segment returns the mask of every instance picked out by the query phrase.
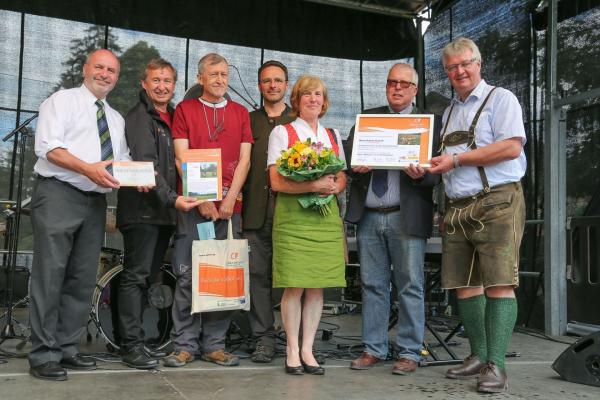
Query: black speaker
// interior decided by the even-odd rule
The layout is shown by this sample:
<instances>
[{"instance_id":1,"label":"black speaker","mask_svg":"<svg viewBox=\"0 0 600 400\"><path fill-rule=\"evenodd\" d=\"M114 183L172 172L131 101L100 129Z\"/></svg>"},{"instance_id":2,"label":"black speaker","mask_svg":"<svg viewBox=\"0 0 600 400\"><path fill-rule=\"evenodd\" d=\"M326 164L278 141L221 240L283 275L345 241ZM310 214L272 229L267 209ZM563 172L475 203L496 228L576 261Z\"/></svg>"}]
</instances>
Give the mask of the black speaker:
<instances>
[{"instance_id":1,"label":"black speaker","mask_svg":"<svg viewBox=\"0 0 600 400\"><path fill-rule=\"evenodd\" d=\"M571 382L596 386L600 386L600 331L579 339L563 352L552 364L552 368L564 379Z\"/></svg>"}]
</instances>

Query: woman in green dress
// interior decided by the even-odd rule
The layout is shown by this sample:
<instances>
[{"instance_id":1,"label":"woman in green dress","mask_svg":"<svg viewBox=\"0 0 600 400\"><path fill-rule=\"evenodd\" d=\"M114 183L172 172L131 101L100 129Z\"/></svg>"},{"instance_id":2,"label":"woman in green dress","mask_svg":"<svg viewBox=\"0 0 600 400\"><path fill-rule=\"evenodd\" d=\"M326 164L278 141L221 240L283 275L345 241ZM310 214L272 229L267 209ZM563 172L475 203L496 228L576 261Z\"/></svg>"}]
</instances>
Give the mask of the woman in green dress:
<instances>
[{"instance_id":1,"label":"woman in green dress","mask_svg":"<svg viewBox=\"0 0 600 400\"><path fill-rule=\"evenodd\" d=\"M312 209L304 209L297 200L299 195L306 193L318 193L324 195L337 194L344 190L346 183L345 171L325 176L313 181L296 182L282 176L277 170L276 161L283 151L294 145L296 141L305 141L310 138L313 143L321 142L324 147L331 148L341 159L346 161L338 131L323 127L318 121L326 112L329 105L326 86L317 76L302 76L293 87L290 99L292 111L297 117L291 124L275 127L269 138L268 162L271 187L277 194L273 228L273 287L285 288L281 304L281 313L287 340L285 369L287 373L299 375L305 373L323 376L324 370L316 361L313 354L313 343L321 316L323 304L323 287L345 287L344 234L338 206L335 200L330 203L331 213L325 216ZM302 347L299 346L299 330L302 321Z\"/></svg>"}]
</instances>

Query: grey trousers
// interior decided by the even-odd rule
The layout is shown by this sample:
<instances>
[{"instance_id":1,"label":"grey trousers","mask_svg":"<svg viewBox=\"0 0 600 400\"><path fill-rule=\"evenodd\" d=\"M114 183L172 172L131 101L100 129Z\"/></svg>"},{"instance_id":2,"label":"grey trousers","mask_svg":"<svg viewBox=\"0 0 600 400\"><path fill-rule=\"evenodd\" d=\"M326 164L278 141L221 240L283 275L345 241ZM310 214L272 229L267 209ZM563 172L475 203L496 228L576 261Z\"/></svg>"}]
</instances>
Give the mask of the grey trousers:
<instances>
[{"instance_id":1,"label":"grey trousers","mask_svg":"<svg viewBox=\"0 0 600 400\"><path fill-rule=\"evenodd\" d=\"M210 221L201 216L196 208L188 213L178 211L175 239L175 246L172 263L174 273L177 279L172 310L173 326L171 333L171 339L175 350L184 350L193 354L200 350L206 353L225 348L225 342L226 334L230 324L233 311L197 313L191 315L192 291L192 266L191 254L192 242L199 239L196 224ZM228 220L218 220L214 223L216 239L225 239L227 235ZM240 214L234 214L232 218L234 238L240 238Z\"/></svg>"},{"instance_id":2,"label":"grey trousers","mask_svg":"<svg viewBox=\"0 0 600 400\"><path fill-rule=\"evenodd\" d=\"M248 318L253 337L257 343L266 347L275 348L273 300L273 290L281 291L272 287L272 229L274 205L275 200L274 196L269 196L268 207L265 222L262 228L257 230L244 230L243 234L248 241L250 248L249 260L250 280L250 289L251 309L248 314Z\"/></svg>"},{"instance_id":3,"label":"grey trousers","mask_svg":"<svg viewBox=\"0 0 600 400\"><path fill-rule=\"evenodd\" d=\"M91 306L91 299L96 281L99 257L105 228L106 210L106 196L98 193L84 193L56 179L38 178L33 196L31 220L33 225L34 243L34 252L30 288L31 299L30 316L32 349L29 355L30 366L37 366L50 361L59 361L77 354L80 337L84 333Z\"/></svg>"}]
</instances>

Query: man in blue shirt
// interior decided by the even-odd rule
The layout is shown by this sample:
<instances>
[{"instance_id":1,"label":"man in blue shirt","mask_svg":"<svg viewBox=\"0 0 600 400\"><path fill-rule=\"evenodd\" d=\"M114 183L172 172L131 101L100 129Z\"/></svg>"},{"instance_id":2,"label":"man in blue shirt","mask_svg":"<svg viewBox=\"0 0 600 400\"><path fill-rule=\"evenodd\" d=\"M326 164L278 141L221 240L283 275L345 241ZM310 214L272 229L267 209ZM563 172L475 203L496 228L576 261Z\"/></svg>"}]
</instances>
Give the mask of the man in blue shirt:
<instances>
[{"instance_id":1,"label":"man in blue shirt","mask_svg":"<svg viewBox=\"0 0 600 400\"><path fill-rule=\"evenodd\" d=\"M398 351L398 359L391 372L397 375L404 375L415 371L420 361L425 322L423 276L424 258L427 238L431 235L433 210L432 189L441 180L438 174L426 174L422 166L412 165L403 171L390 169L380 169L374 170L367 166L354 166L350 172L352 178L346 220L357 225L357 238L361 269L362 297L362 341L365 348L361 356L351 362L350 368L356 370L366 370L386 359L388 351L388 333L390 302L390 280L395 285L397 297L393 300L398 302L398 322L395 341ZM386 83L387 105L362 111L367 114L423 114L422 110L412 106L418 90L418 75L412 66L404 63L397 63L389 71ZM437 116L434 126L433 146L437 150L441 123ZM354 127L346 142L345 153L351 155L354 138Z\"/></svg>"},{"instance_id":2,"label":"man in blue shirt","mask_svg":"<svg viewBox=\"0 0 600 400\"><path fill-rule=\"evenodd\" d=\"M458 38L444 48L442 57L445 70L456 94L443 118L441 155L432 159L429 173L442 173L448 200L446 207L442 279L444 288L457 290L458 310L468 335L472 354L460 366L447 370L446 377L453 379L478 378L478 391L490 393L507 390L507 378L504 366L504 359L517 316L517 306L514 290L518 285L518 271L519 249L524 227L525 213L524 200L520 180L525 173L526 163L523 146L526 141L521 108L515 96L507 89L491 87L481 77L481 55L474 42L465 38Z\"/></svg>"}]
</instances>

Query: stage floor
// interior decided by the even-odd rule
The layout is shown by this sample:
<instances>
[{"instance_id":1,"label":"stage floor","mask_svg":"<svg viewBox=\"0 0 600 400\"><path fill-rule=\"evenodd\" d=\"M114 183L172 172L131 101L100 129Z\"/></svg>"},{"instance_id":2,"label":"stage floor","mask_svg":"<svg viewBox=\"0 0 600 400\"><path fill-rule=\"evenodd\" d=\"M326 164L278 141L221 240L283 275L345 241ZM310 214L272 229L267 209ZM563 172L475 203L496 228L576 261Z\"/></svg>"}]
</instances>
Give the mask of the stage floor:
<instances>
[{"instance_id":1,"label":"stage floor","mask_svg":"<svg viewBox=\"0 0 600 400\"><path fill-rule=\"evenodd\" d=\"M67 382L47 382L29 377L27 359L10 358L6 364L0 364L0 400L107 399L161 399L245 399L369 399L482 399L475 391L475 381L455 381L444 378L445 366L421 367L411 376L399 376L391 374L392 360L367 371L355 371L348 368L350 360L360 353L361 319L359 315L324 316L320 328L337 330L329 341L317 340L316 347L327 357L325 376L291 376L284 373L283 345L278 346L282 353L270 364L256 364L243 358L239 367L223 367L197 360L181 368L162 368L152 371L143 371L126 368L114 357L106 357L107 361L98 361L99 370L87 372L70 372ZM521 356L508 359L509 389L507 393L485 396L491 399L593 399L599 396L600 388L565 382L550 368L553 361L568 345L516 332L508 351L518 352ZM105 342L100 338L85 343L85 337L80 350L85 353L100 353L106 351ZM453 349L463 358L469 350L465 338L457 337ZM561 336L560 341L573 342L574 338ZM14 343L2 345L2 349L14 349ZM431 344L436 342L428 332L427 337ZM248 356L241 348L235 354ZM440 356L445 356L443 349L437 349Z\"/></svg>"}]
</instances>

